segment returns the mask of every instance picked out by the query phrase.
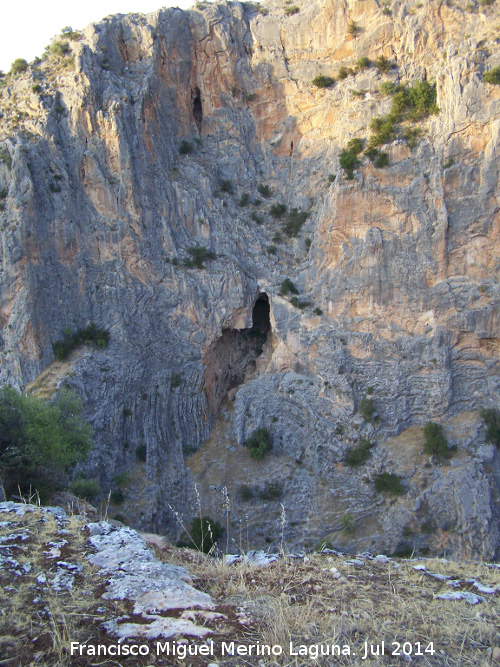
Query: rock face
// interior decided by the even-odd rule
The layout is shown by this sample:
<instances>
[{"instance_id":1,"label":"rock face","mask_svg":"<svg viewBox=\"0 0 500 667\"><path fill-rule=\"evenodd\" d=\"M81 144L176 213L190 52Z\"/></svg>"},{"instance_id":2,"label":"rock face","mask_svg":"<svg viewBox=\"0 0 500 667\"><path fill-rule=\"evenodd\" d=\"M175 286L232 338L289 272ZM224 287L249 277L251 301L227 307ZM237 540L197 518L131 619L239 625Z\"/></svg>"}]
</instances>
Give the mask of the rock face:
<instances>
[{"instance_id":1,"label":"rock face","mask_svg":"<svg viewBox=\"0 0 500 667\"><path fill-rule=\"evenodd\" d=\"M66 383L81 394L98 443L84 471L108 491L116 474L126 471L130 477L120 511L136 527L179 533L175 511L187 521L196 513L194 481L212 515L222 517L228 508L212 498L225 485L232 493L231 517L249 515L252 547L277 537L281 501L285 507L284 538L296 546L328 539L382 550L406 545L492 557L498 548L497 456L487 448L477 410L499 402L499 219L498 208L500 92L482 80L483 72L500 63L494 26L498 10L427 2L419 9L400 2L381 9L374 1L309 0L292 16L271 0L263 10L249 3L219 3L184 12L177 9L108 18L85 29L81 40L70 42L73 58L52 56L5 82L0 140L1 243L0 248L0 383L42 391ZM416 147L411 148L400 135L386 147L390 165L382 170L363 157L351 181L339 166L339 155L351 137L370 138L369 120L389 112L392 100L379 92L382 81L409 83L426 78L437 85L438 114L421 119ZM81 350L50 374L54 341L91 321L111 332L111 344L105 351ZM419 427L431 418L442 423L459 452L450 465L426 467ZM359 58L383 56L396 66L385 73L369 66L322 90L311 83L315 75L336 76L340 66L353 68ZM249 461L243 442L259 426L271 430L274 452L262 463ZM375 493L372 480L383 471L400 474L409 493L395 501ZM346 451L363 437L373 442L369 463L354 471L341 465ZM286 236L278 205L310 212L297 236ZM249 340L258 301L270 305L266 341ZM364 398L373 402L375 421L367 421L358 411ZM295 301L281 293L283 280L291 278L299 293ZM241 485L255 486L251 502L242 502ZM265 482L279 482L277 489L266 497ZM199 261L201 246L217 256ZM146 447L147 461L137 460L137 447ZM234 401L220 411L227 392Z\"/></svg>"}]
</instances>

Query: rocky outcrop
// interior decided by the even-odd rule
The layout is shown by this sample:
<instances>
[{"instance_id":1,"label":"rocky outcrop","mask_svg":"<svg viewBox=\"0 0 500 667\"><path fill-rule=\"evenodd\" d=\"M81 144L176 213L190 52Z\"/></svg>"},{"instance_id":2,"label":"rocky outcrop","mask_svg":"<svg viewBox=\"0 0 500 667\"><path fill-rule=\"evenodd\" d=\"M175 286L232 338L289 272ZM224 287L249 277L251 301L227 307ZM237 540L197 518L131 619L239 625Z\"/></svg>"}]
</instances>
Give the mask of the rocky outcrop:
<instances>
[{"instance_id":1,"label":"rocky outcrop","mask_svg":"<svg viewBox=\"0 0 500 667\"><path fill-rule=\"evenodd\" d=\"M492 24L498 10L484 5L480 11L430 1L420 8L399 4L386 11L373 2L310 1L292 16L271 0L263 11L248 3L219 3L184 12L176 9L109 18L86 28L80 41L71 41L74 71L66 58L43 60L2 88L0 191L4 192L0 257L0 382L25 389L53 362L52 345L66 328L76 329L93 321L112 333L108 350L79 352L51 376L51 387L66 382L81 394L98 443L84 471L109 490L116 472L129 471L124 505L115 509L136 526L176 534L179 529L172 509L189 519L195 505L194 481L198 479L205 504L211 505L208 472L185 464L185 454L199 449L210 435L226 391L234 399L219 440L243 456L242 443L258 425L271 430L275 452L259 469L247 464L257 478L235 480L235 485L261 483L272 473L284 488L281 500L289 513L288 538L294 545L331 535L346 513L365 516L369 541L396 548L424 502L443 531L447 525L451 551L462 549L458 535L470 536L472 553L493 556L498 544L496 485L477 415L470 418L475 433L457 435L458 466L429 469L433 480L424 497L417 488L387 511L389 501L375 498L372 483L378 471L401 472L410 486L426 460L418 453L407 469L402 452L387 458L385 441L432 418L448 425L462 413L498 404L500 387L498 364L498 90L481 80L482 73L500 62ZM365 158L351 181L339 166L339 154L351 137L369 138L369 119L389 112L391 101L379 92L382 82L409 82L425 78L436 83L439 114L420 120L417 147L410 148L401 134L386 148L390 165L382 170ZM223 340L243 341L237 330L250 330L255 299L263 292L269 297L271 330L254 368L227 370L231 352ZM370 66L323 90L311 84L316 75L336 76L340 66L354 68L358 58L383 56L396 66L384 74ZM373 441L371 464L359 474L341 466L346 451L362 437ZM272 203L310 212L297 237L287 237L281 220L268 212ZM362 399L371 397L378 421L368 423L358 412ZM200 246L217 255L198 269L192 258ZM296 302L281 294L284 278L291 278L299 290ZM146 446L147 462L136 460L138 446ZM312 516L316 502L327 512ZM212 458L221 461L229 449Z\"/></svg>"}]
</instances>

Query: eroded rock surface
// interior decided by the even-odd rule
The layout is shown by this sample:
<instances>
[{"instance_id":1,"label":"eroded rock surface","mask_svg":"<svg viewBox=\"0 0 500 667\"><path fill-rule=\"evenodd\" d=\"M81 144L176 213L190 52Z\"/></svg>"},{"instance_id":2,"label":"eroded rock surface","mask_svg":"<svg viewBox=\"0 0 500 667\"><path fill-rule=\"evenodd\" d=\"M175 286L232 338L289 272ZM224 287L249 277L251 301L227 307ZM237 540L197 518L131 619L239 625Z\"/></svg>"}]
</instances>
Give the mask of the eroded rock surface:
<instances>
[{"instance_id":1,"label":"eroded rock surface","mask_svg":"<svg viewBox=\"0 0 500 667\"><path fill-rule=\"evenodd\" d=\"M0 189L4 194L0 216L0 383L49 393L65 382L81 395L98 443L84 471L108 492L117 473L128 472L124 504L113 508L137 528L180 533L174 510L188 522L196 512L195 480L205 505L221 519L225 510L212 499L211 487L228 486L227 451L239 457L234 480L231 537L237 540L247 507L236 500L240 485L280 481L286 514L285 539L298 546L332 536L343 545L342 518L351 513L362 531L348 539L371 548L398 548L408 530L417 531L417 546L493 557L498 547L498 461L484 452L484 433L476 411L499 403L499 239L498 206L500 93L481 76L500 62L495 26L499 10L486 5L472 13L462 1L449 6L431 0L419 8L395 3L389 16L375 1L310 0L290 17L272 0L265 15L249 4L223 2L184 12L177 9L107 18L85 29L82 40L71 42L74 71L56 58L33 67L2 89ZM369 120L389 112L392 100L379 92L382 82L404 83L426 78L436 84L439 113L420 121L417 145L412 149L401 136L385 147L390 166L379 170L365 157L350 181L339 165L339 155L351 137L370 138ZM475 414L456 438L459 464L426 470L422 449L387 453L386 441L433 418L447 426L467 410ZM251 328L254 305L262 293L269 299L271 330L254 365L243 372L227 347L214 359L217 342ZM54 345L66 328L76 329L92 321L111 331L110 347L102 351L80 350L50 373ZM252 509L254 548L279 535L280 509L275 498ZM337 76L340 65L354 68L358 59L383 55L396 66L384 74L374 67L358 71L325 90L311 85L315 75ZM244 465L242 444L256 427L270 429L275 450L259 468L251 461ZM409 493L394 503L373 493L373 478L381 471L400 473ZM310 212L297 238L285 236L283 221L269 214L275 203ZM341 464L346 453L363 436L375 444L367 469L352 472ZM184 458L202 447L211 434L216 453L209 458L226 469L210 481L207 466ZM433 520L434 542L420 532L419 505ZM217 256L193 267L191 249L202 246ZM369 396L379 421L367 422L357 410ZM300 292L295 303L281 292L284 279L291 278ZM226 389L235 402L216 417ZM146 447L147 461L137 460L137 447ZM360 29L355 37L348 30L353 20ZM213 440L218 417L224 423ZM179 153L184 140L192 150Z\"/></svg>"}]
</instances>

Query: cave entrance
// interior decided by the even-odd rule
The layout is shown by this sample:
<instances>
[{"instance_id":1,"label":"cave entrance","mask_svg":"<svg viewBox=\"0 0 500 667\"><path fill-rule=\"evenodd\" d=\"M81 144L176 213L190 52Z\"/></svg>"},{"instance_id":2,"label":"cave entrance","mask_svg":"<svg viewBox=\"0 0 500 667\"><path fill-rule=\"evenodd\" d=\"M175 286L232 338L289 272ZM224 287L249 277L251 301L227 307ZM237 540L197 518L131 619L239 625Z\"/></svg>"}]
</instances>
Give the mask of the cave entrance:
<instances>
[{"instance_id":1,"label":"cave entrance","mask_svg":"<svg viewBox=\"0 0 500 667\"><path fill-rule=\"evenodd\" d=\"M266 293L260 293L254 305L252 315L252 328L248 331L253 332L259 332L262 334L266 334L271 330L270 315L270 308L269 299Z\"/></svg>"},{"instance_id":2,"label":"cave entrance","mask_svg":"<svg viewBox=\"0 0 500 667\"><path fill-rule=\"evenodd\" d=\"M206 354L204 361L206 366L205 377L205 384L210 411L212 417L217 414L229 391L243 383L248 372L255 368L256 360L261 354L271 332L270 311L270 303L267 293L259 293L253 307L251 328L237 329L229 328L223 329L221 337L212 343Z\"/></svg>"},{"instance_id":3,"label":"cave entrance","mask_svg":"<svg viewBox=\"0 0 500 667\"><path fill-rule=\"evenodd\" d=\"M203 118L203 112L201 100L201 95L200 91L197 86L194 91L193 100L193 116L198 129L199 133L201 133L201 129Z\"/></svg>"}]
</instances>

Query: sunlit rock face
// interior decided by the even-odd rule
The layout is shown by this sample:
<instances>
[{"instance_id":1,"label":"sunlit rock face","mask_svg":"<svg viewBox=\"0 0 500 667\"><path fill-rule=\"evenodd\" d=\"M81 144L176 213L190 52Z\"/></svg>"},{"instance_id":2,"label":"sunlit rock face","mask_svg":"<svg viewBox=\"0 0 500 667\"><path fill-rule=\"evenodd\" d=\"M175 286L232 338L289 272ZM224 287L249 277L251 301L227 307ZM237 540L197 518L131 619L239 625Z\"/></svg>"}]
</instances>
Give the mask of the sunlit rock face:
<instances>
[{"instance_id":1,"label":"sunlit rock face","mask_svg":"<svg viewBox=\"0 0 500 667\"><path fill-rule=\"evenodd\" d=\"M85 29L81 41L71 41L74 69L63 59L44 60L2 88L0 190L2 194L0 262L0 383L48 394L65 382L83 397L86 415L94 427L96 446L83 471L108 492L117 473L128 472L124 503L111 509L135 526L177 535L180 530L175 512L187 522L197 513L195 482L203 513L225 521L224 485L230 497L229 537L237 539L246 524L250 546L261 547L283 535L291 546L312 546L324 538L343 548L392 550L407 547L493 557L498 546L497 455L486 442L478 410L499 404L499 250L498 177L500 88L482 82L482 74L500 63L494 28L498 10L485 6L479 13L431 2L420 8L398 5L387 11L370 1L344 3L316 1L289 15L272 0L263 11L249 4L219 3L184 12L177 9L110 17ZM339 165L339 154L354 136L369 141L371 119L391 112L391 97L379 92L382 82L410 84L423 79L436 84L438 113L400 124L396 139L380 149L388 154L389 165L380 169L362 154L352 180ZM106 350L82 349L54 367L53 342L92 321L112 333ZM448 464L436 467L423 453L421 426L431 419L440 422L458 451ZM358 70L325 89L311 83L320 74L337 78L340 66L354 69L361 56L374 61L383 54L393 66L385 74L373 66ZM256 428L268 428L274 447L262 462L251 460L243 444ZM374 492L374 481L381 472L398 474L408 492L399 498ZM359 469L343 465L346 452L363 438L372 442L371 456ZM286 228L292 208L309 213L298 229ZM418 129L414 148L404 138L404 129ZM371 421L359 408L372 400ZM282 289L288 277L299 294ZM135 452L145 445L146 462Z\"/></svg>"}]
</instances>

